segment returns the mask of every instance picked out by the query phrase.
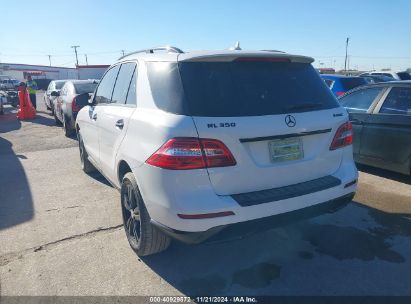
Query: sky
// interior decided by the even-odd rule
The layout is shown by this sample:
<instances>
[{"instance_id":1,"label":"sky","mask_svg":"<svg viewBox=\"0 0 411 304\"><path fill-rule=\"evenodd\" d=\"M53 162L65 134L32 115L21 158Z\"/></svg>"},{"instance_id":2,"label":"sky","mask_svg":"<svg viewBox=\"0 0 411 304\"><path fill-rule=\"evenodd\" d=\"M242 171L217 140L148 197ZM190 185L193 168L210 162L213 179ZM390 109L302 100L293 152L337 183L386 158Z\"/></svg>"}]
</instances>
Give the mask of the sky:
<instances>
[{"instance_id":1,"label":"sky","mask_svg":"<svg viewBox=\"0 0 411 304\"><path fill-rule=\"evenodd\" d=\"M246 1L238 0L170 0L166 1L86 0L54 1L44 0L31 1L24 0L14 1L0 0L1 21L0 40L0 62L49 65L49 54L53 66L74 67L76 61L73 46L78 44L79 64L86 64L85 53L89 64L112 64L122 53L162 45L173 45L185 50L226 49L239 41L242 48L250 50L273 49L314 57L316 67L329 67L340 69L344 67L345 46L346 38L350 37L348 49L350 68L365 70L385 68L400 70L411 67L410 0L326 0L250 0Z\"/></svg>"}]
</instances>

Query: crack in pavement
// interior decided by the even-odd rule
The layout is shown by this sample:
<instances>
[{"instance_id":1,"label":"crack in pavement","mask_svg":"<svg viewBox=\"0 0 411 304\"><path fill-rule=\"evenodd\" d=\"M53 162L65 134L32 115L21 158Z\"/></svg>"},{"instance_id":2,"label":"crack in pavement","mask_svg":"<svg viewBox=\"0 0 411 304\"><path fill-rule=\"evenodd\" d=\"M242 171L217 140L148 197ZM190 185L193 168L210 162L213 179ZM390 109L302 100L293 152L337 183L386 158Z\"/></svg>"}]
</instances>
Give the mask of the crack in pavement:
<instances>
[{"instance_id":1,"label":"crack in pavement","mask_svg":"<svg viewBox=\"0 0 411 304\"><path fill-rule=\"evenodd\" d=\"M58 211L58 212L62 210L60 209L70 209L79 208L83 206L75 205L74 206L70 206L61 208L57 208L47 209L44 211L49 212L54 211Z\"/></svg>"},{"instance_id":2,"label":"crack in pavement","mask_svg":"<svg viewBox=\"0 0 411 304\"><path fill-rule=\"evenodd\" d=\"M67 237L51 242L38 246L22 250L21 251L8 253L0 256L0 267L4 266L17 259L22 259L26 254L34 253L48 249L53 248L59 244L70 241L79 239L88 238L93 236L101 232L111 232L120 228L124 226L122 224L114 226L108 227L100 227L94 230L89 231L81 234L74 235Z\"/></svg>"}]
</instances>

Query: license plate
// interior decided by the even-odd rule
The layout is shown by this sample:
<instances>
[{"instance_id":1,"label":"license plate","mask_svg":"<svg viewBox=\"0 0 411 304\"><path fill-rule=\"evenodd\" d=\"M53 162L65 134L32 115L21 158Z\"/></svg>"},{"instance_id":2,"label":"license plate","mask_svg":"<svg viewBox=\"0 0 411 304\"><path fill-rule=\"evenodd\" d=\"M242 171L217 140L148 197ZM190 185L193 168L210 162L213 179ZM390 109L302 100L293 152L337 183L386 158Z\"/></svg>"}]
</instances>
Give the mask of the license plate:
<instances>
[{"instance_id":1,"label":"license plate","mask_svg":"<svg viewBox=\"0 0 411 304\"><path fill-rule=\"evenodd\" d=\"M285 139L277 139L269 142L269 147L270 157L272 162L277 162L297 160L304 158L303 145L301 138L287 138Z\"/></svg>"}]
</instances>

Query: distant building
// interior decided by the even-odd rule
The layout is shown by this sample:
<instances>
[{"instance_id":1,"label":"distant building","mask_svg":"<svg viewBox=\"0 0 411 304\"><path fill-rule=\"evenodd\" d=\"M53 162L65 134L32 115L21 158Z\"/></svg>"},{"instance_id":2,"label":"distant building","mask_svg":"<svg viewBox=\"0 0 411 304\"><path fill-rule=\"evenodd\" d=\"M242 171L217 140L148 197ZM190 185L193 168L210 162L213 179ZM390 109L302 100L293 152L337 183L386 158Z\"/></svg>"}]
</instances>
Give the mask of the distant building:
<instances>
[{"instance_id":1,"label":"distant building","mask_svg":"<svg viewBox=\"0 0 411 304\"><path fill-rule=\"evenodd\" d=\"M3 79L7 77L23 81L30 75L33 79L40 80L80 79L100 79L109 65L80 65L74 68L51 66L22 64L8 63L0 63L0 75Z\"/></svg>"},{"instance_id":2,"label":"distant building","mask_svg":"<svg viewBox=\"0 0 411 304\"><path fill-rule=\"evenodd\" d=\"M321 74L335 74L335 69L333 68L319 68L318 71Z\"/></svg>"},{"instance_id":3,"label":"distant building","mask_svg":"<svg viewBox=\"0 0 411 304\"><path fill-rule=\"evenodd\" d=\"M4 63L0 63L0 75L4 76L8 76L13 79L16 79L22 81L26 79L29 75L36 79L48 79L52 80L59 79L72 79L77 78L77 70L74 68L59 67L51 66L34 65L22 64Z\"/></svg>"}]
</instances>

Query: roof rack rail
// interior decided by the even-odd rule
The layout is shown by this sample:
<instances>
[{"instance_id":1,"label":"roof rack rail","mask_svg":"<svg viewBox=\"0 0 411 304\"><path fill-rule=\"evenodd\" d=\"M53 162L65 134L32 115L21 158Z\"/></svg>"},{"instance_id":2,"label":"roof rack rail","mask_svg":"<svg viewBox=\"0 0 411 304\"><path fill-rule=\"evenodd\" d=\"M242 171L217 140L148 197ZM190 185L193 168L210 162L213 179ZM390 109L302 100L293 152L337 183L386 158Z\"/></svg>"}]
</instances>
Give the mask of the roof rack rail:
<instances>
[{"instance_id":1,"label":"roof rack rail","mask_svg":"<svg viewBox=\"0 0 411 304\"><path fill-rule=\"evenodd\" d=\"M148 53L152 54L156 51L165 51L175 53L185 53L180 49L179 48L172 46L161 46L159 47L158 47L147 49L140 50L129 53L119 58L118 60L120 60L131 55L139 53Z\"/></svg>"},{"instance_id":2,"label":"roof rack rail","mask_svg":"<svg viewBox=\"0 0 411 304\"><path fill-rule=\"evenodd\" d=\"M269 52L273 52L286 53L284 51L276 50L260 50L262 51Z\"/></svg>"}]
</instances>

